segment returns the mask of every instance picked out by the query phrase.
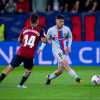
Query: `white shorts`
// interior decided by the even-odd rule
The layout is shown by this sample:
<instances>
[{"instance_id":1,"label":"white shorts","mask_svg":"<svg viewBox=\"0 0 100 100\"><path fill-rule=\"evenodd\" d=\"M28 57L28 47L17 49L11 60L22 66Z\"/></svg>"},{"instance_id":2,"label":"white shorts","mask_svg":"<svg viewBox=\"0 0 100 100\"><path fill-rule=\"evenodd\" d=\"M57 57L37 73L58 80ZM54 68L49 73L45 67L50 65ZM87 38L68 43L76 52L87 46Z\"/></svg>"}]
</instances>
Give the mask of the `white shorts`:
<instances>
[{"instance_id":1,"label":"white shorts","mask_svg":"<svg viewBox=\"0 0 100 100\"><path fill-rule=\"evenodd\" d=\"M54 57L59 61L57 62L62 62L65 58L66 60L66 56L61 49L56 49L58 50L53 50L53 53Z\"/></svg>"}]
</instances>

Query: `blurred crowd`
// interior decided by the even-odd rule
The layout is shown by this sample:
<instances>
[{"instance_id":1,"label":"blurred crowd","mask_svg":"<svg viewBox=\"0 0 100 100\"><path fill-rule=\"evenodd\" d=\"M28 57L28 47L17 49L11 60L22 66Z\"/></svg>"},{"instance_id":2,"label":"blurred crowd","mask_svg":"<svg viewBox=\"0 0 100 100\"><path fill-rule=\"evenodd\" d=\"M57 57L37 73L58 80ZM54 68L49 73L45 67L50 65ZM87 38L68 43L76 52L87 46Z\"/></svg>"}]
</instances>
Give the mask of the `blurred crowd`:
<instances>
[{"instance_id":1,"label":"blurred crowd","mask_svg":"<svg viewBox=\"0 0 100 100\"><path fill-rule=\"evenodd\" d=\"M21 13L36 12L36 11L43 12L47 12L49 13L53 11L66 12L78 13L81 12L93 12L100 11L100 6L99 8L100 0L0 0L0 13L15 13L13 12Z\"/></svg>"},{"instance_id":2,"label":"blurred crowd","mask_svg":"<svg viewBox=\"0 0 100 100\"><path fill-rule=\"evenodd\" d=\"M100 11L100 6L99 8L100 0L48 0L47 9L47 11L51 11L54 10L62 12L70 12L74 13L85 12L93 12Z\"/></svg>"}]
</instances>

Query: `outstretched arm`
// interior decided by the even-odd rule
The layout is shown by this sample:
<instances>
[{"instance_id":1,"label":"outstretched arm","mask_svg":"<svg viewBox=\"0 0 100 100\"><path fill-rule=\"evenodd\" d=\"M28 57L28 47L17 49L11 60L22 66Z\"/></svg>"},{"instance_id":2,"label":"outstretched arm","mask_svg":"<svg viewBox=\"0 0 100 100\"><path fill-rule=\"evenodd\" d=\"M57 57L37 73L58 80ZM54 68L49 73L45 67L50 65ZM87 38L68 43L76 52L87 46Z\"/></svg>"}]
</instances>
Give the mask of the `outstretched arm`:
<instances>
[{"instance_id":1,"label":"outstretched arm","mask_svg":"<svg viewBox=\"0 0 100 100\"><path fill-rule=\"evenodd\" d=\"M42 37L41 40L42 42L40 48L39 46L39 50L41 50L41 51L45 48L46 44L46 37Z\"/></svg>"}]
</instances>

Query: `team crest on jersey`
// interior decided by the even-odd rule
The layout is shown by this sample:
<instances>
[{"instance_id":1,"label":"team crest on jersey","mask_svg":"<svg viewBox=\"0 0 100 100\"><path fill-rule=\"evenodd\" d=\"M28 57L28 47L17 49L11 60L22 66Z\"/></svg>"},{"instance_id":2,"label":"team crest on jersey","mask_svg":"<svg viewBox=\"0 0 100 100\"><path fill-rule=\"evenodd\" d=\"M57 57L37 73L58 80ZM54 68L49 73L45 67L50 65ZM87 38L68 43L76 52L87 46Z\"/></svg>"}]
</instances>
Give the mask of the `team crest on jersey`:
<instances>
[{"instance_id":1,"label":"team crest on jersey","mask_svg":"<svg viewBox=\"0 0 100 100\"><path fill-rule=\"evenodd\" d=\"M67 36L66 32L65 34L64 32L64 38L68 37Z\"/></svg>"}]
</instances>

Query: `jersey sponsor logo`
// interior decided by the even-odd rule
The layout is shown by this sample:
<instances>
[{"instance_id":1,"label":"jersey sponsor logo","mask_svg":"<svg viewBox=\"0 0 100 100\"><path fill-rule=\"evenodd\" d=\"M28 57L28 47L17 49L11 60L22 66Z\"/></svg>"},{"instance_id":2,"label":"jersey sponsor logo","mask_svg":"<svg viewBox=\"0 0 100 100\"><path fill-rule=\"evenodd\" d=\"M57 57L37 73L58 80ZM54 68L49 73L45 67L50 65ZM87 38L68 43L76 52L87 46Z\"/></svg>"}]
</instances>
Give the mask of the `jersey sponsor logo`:
<instances>
[{"instance_id":1,"label":"jersey sponsor logo","mask_svg":"<svg viewBox=\"0 0 100 100\"><path fill-rule=\"evenodd\" d=\"M27 29L23 31L23 35L24 34L29 32L34 33L38 36L40 36L39 32L35 31L37 30L29 29Z\"/></svg>"}]
</instances>

